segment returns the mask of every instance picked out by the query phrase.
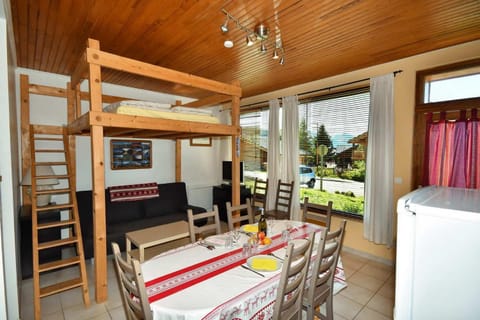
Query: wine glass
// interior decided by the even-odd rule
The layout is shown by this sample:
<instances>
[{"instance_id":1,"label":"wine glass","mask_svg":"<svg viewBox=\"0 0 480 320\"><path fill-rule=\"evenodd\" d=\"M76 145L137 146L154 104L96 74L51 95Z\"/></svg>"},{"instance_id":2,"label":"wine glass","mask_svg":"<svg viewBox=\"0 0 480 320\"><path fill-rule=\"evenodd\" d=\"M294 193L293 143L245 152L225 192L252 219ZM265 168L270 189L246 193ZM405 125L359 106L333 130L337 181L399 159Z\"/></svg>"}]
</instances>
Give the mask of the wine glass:
<instances>
[{"instance_id":1,"label":"wine glass","mask_svg":"<svg viewBox=\"0 0 480 320\"><path fill-rule=\"evenodd\" d=\"M233 235L234 243L238 243L239 240L241 235L240 230L238 227L233 230Z\"/></svg>"},{"instance_id":2,"label":"wine glass","mask_svg":"<svg viewBox=\"0 0 480 320\"><path fill-rule=\"evenodd\" d=\"M270 237L273 235L273 230L275 221L274 217L267 217L267 219L268 233Z\"/></svg>"}]
</instances>

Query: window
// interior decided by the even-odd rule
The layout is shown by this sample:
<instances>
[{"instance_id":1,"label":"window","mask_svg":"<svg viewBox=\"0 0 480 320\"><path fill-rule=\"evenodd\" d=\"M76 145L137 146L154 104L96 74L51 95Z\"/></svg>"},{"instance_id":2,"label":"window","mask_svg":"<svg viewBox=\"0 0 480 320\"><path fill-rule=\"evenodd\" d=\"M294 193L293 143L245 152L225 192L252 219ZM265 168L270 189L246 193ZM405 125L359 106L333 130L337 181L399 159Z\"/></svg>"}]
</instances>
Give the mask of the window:
<instances>
[{"instance_id":1,"label":"window","mask_svg":"<svg viewBox=\"0 0 480 320\"><path fill-rule=\"evenodd\" d=\"M363 216L364 206L364 190L366 153L368 133L369 88L362 88L344 92L327 95L303 101L299 106L299 164L300 202L306 195L312 203L327 204L330 199L334 202L334 210L340 211L350 214ZM268 122L268 110L259 110L241 114L240 123L242 128L241 151L241 159L244 163L245 181L246 185L252 185L255 177L265 178L267 174Z\"/></svg>"},{"instance_id":2,"label":"window","mask_svg":"<svg viewBox=\"0 0 480 320\"><path fill-rule=\"evenodd\" d=\"M424 79L424 103L430 103L443 101L447 101L471 98L480 97L480 66L457 70L453 72L443 72L426 76Z\"/></svg>"},{"instance_id":3,"label":"window","mask_svg":"<svg viewBox=\"0 0 480 320\"><path fill-rule=\"evenodd\" d=\"M357 215L363 215L364 209L364 192L366 151L368 135L369 87L319 97L299 104L299 144L300 164L314 169L316 177L315 185L311 188L301 188L300 192L301 198L308 196L311 202L322 204L327 204L329 200L333 201L335 210Z\"/></svg>"},{"instance_id":4,"label":"window","mask_svg":"<svg viewBox=\"0 0 480 320\"><path fill-rule=\"evenodd\" d=\"M454 136L449 133L455 131L457 136L466 137L466 144L470 143L469 128L478 116L480 108L480 58L417 72L417 103L415 113L415 118L413 154L413 187L432 184L470 187L472 186L478 188L480 184L476 162L470 159L474 146L460 144L460 138L452 141L440 138L446 136ZM461 135L461 130L450 130L459 123L459 128L465 123L467 130L465 135ZM441 133L438 137L433 134L436 130ZM455 153L449 152L449 148L455 148ZM471 151L463 151L462 147ZM451 154L455 154L455 158L451 158ZM458 166L466 170L459 170ZM428 144L424 144L427 138ZM442 168L445 164L448 168ZM472 183L476 178L476 184Z\"/></svg>"}]
</instances>

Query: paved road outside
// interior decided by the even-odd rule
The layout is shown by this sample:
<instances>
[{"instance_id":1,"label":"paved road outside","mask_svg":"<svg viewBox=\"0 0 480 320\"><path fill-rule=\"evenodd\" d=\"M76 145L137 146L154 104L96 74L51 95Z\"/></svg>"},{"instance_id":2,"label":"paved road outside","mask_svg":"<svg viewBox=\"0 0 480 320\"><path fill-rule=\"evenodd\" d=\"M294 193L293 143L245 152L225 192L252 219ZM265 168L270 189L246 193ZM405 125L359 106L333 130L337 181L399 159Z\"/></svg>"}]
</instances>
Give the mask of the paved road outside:
<instances>
[{"instance_id":1,"label":"paved road outside","mask_svg":"<svg viewBox=\"0 0 480 320\"><path fill-rule=\"evenodd\" d=\"M357 196L364 196L364 183L350 180L337 178L325 177L323 180L323 189L329 192L334 193L335 191L344 192L351 191ZM253 178L257 177L261 179L266 179L266 173L262 172L258 172L246 171L244 176ZM320 189L320 178L316 177L315 189ZM301 187L306 187L306 185L304 186Z\"/></svg>"}]
</instances>

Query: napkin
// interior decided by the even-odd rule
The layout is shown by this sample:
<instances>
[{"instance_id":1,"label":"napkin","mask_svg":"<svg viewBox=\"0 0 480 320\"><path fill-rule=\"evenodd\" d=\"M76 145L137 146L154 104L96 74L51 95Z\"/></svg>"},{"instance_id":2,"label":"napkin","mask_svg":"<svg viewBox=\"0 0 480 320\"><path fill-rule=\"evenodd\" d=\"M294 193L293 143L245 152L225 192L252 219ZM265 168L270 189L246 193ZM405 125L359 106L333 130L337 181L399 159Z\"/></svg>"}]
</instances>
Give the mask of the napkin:
<instances>
[{"instance_id":1,"label":"napkin","mask_svg":"<svg viewBox=\"0 0 480 320\"><path fill-rule=\"evenodd\" d=\"M271 271L275 271L277 268L277 260L272 258L267 258L255 257L251 259L251 266L253 269Z\"/></svg>"},{"instance_id":2,"label":"napkin","mask_svg":"<svg viewBox=\"0 0 480 320\"><path fill-rule=\"evenodd\" d=\"M248 232L257 233L258 231L258 226L256 225L245 225L243 226L243 230L244 232Z\"/></svg>"}]
</instances>

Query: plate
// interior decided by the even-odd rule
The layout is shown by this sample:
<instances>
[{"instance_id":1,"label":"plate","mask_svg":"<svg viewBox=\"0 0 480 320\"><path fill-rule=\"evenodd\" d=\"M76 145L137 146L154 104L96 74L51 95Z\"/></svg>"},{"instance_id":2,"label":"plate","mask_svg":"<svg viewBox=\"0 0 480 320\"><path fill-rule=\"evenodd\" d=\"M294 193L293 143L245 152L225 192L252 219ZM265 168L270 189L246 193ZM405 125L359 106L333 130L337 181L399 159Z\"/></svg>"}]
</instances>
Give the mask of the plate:
<instances>
[{"instance_id":1,"label":"plate","mask_svg":"<svg viewBox=\"0 0 480 320\"><path fill-rule=\"evenodd\" d=\"M258 225L256 224L249 224L241 226L241 231L248 233L257 233L258 231Z\"/></svg>"},{"instance_id":2,"label":"plate","mask_svg":"<svg viewBox=\"0 0 480 320\"><path fill-rule=\"evenodd\" d=\"M207 244L210 244L216 246L223 246L225 245L226 235L212 235L214 236L210 236L204 239Z\"/></svg>"},{"instance_id":3,"label":"plate","mask_svg":"<svg viewBox=\"0 0 480 320\"><path fill-rule=\"evenodd\" d=\"M249 257L247 261L247 265L251 268L258 271L269 272L275 271L279 270L282 266L282 262L274 257L273 257L269 255L256 255L256 256Z\"/></svg>"}]
</instances>

